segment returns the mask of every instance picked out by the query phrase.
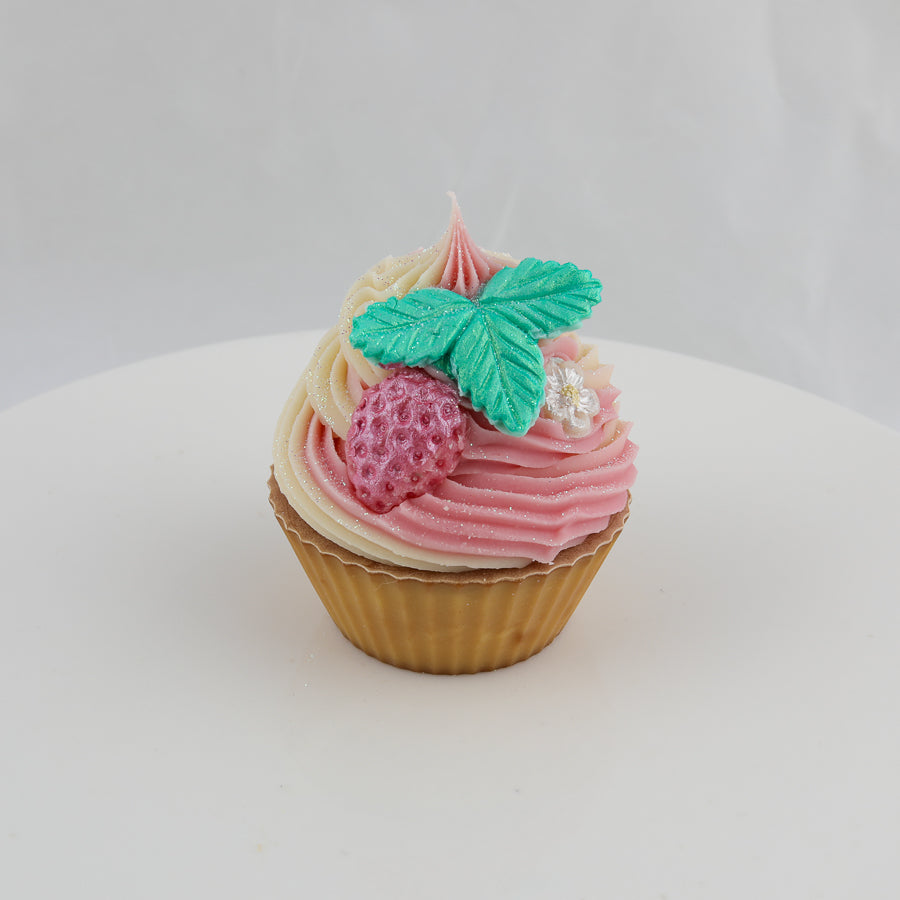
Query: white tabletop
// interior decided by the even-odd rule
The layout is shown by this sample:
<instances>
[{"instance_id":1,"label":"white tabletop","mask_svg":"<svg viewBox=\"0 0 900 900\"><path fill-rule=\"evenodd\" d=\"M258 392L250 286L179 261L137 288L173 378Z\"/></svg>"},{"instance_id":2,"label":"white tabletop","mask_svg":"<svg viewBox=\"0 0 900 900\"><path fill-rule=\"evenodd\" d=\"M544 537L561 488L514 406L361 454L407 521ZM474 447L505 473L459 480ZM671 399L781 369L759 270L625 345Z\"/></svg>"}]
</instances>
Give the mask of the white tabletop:
<instances>
[{"instance_id":1,"label":"white tabletop","mask_svg":"<svg viewBox=\"0 0 900 900\"><path fill-rule=\"evenodd\" d=\"M537 657L506 670L477 676L435 677L397 670L366 657L341 637L314 595L268 509L265 488L275 416L314 345L315 334L302 333L214 346L146 362L70 385L0 414L0 542L0 699L4 736L0 744L0 895L7 897L346 897L885 898L899 895L900 689L897 538L900 533L900 438L882 426L807 394L735 370L637 346L600 342L602 356L615 364L623 411L641 448L632 519L561 638Z\"/></svg>"}]
</instances>

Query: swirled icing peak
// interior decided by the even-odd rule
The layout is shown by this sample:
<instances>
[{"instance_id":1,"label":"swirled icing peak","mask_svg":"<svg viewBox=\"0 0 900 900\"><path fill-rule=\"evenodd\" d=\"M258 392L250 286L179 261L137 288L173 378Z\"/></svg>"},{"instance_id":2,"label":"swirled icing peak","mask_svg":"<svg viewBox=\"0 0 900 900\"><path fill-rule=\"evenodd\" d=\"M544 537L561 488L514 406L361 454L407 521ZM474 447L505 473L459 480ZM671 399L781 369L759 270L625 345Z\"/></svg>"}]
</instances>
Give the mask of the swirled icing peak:
<instances>
[{"instance_id":1,"label":"swirled icing peak","mask_svg":"<svg viewBox=\"0 0 900 900\"><path fill-rule=\"evenodd\" d=\"M463 220L455 194L448 192L452 205L449 226L438 246L442 249L445 244L449 250L445 265L439 284L440 288L453 291L471 299L476 295L484 283L503 266L503 262L486 253L477 246L469 235Z\"/></svg>"}]
</instances>

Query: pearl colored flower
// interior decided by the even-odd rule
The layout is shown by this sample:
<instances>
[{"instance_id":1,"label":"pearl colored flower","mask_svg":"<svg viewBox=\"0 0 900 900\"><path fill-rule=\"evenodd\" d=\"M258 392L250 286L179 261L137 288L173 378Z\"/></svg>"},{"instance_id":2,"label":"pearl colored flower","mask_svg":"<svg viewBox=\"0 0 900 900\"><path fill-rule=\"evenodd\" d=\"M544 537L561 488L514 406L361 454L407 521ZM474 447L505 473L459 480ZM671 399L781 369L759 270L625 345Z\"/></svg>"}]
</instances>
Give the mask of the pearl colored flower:
<instances>
[{"instance_id":1,"label":"pearl colored flower","mask_svg":"<svg viewBox=\"0 0 900 900\"><path fill-rule=\"evenodd\" d=\"M584 385L584 375L577 363L554 357L548 360L545 367L547 378L543 410L549 418L560 423L569 438L578 438L587 435L591 431L593 417L599 412L600 404L597 393Z\"/></svg>"}]
</instances>

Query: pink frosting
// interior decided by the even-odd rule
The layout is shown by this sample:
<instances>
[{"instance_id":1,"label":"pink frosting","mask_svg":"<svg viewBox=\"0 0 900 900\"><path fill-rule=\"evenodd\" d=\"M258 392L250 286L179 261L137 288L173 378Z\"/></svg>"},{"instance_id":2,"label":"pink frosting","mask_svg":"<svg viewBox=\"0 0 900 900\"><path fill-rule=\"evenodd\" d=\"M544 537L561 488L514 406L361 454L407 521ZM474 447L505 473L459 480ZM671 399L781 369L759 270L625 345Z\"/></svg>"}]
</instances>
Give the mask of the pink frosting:
<instances>
[{"instance_id":1,"label":"pink frosting","mask_svg":"<svg viewBox=\"0 0 900 900\"><path fill-rule=\"evenodd\" d=\"M578 544L589 535L605 529L612 515L623 509L636 475L634 464L637 448L629 439L630 424L619 421L614 403L619 391L610 386L598 390L601 408L588 435L577 439L568 438L559 423L540 417L525 436L513 437L499 432L478 412L469 412L467 446L456 469L434 492L407 501L384 514L375 514L358 502L348 485L343 443L321 419L314 415L303 451L310 475L332 504L376 530L425 550L489 557L522 557L550 563L563 548ZM563 337L553 341L549 352L558 357L577 353L577 341Z\"/></svg>"},{"instance_id":2,"label":"pink frosting","mask_svg":"<svg viewBox=\"0 0 900 900\"><path fill-rule=\"evenodd\" d=\"M493 275L508 263L486 253L473 242L464 224L455 195L451 192L452 209L449 229L449 255L439 285L443 289L452 290L471 299L475 296L482 285Z\"/></svg>"}]
</instances>

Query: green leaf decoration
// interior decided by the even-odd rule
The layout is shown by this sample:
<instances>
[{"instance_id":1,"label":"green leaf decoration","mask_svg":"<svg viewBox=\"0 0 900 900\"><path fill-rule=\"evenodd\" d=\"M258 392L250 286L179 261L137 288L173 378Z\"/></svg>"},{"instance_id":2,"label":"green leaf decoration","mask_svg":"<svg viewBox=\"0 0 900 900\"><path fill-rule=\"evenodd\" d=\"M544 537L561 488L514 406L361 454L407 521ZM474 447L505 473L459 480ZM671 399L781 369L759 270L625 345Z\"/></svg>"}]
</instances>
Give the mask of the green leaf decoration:
<instances>
[{"instance_id":1,"label":"green leaf decoration","mask_svg":"<svg viewBox=\"0 0 900 900\"><path fill-rule=\"evenodd\" d=\"M380 364L401 363L412 366L434 362L448 353L474 311L474 306L468 298L451 291L437 288L417 290L400 297L390 297L386 301L370 304L363 313L354 319L349 342L368 358Z\"/></svg>"},{"instance_id":2,"label":"green leaf decoration","mask_svg":"<svg viewBox=\"0 0 900 900\"><path fill-rule=\"evenodd\" d=\"M601 285L589 271L580 269L570 263L543 262L529 257L515 267L500 270L486 285L477 302L482 306L502 310L508 319L517 323L522 330L533 336L549 337L578 326L586 318L590 316L593 306L600 302Z\"/></svg>"},{"instance_id":3,"label":"green leaf decoration","mask_svg":"<svg viewBox=\"0 0 900 900\"><path fill-rule=\"evenodd\" d=\"M474 407L483 410L494 425L514 435L525 434L535 421L543 403L546 378L543 357L536 341L522 341L522 331L502 315L478 307L450 354L449 360L438 360L433 364L455 379L461 393L469 397Z\"/></svg>"},{"instance_id":4,"label":"green leaf decoration","mask_svg":"<svg viewBox=\"0 0 900 900\"><path fill-rule=\"evenodd\" d=\"M354 320L349 342L377 364L431 365L451 376L476 409L481 409L495 426L516 436L526 433L538 416L544 398L545 372L538 340L578 327L600 300L601 285L589 272L572 265L527 258L517 266L499 270L473 301L452 291L435 288L419 290L372 305Z\"/></svg>"}]
</instances>

